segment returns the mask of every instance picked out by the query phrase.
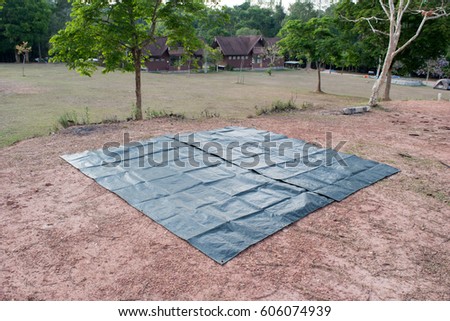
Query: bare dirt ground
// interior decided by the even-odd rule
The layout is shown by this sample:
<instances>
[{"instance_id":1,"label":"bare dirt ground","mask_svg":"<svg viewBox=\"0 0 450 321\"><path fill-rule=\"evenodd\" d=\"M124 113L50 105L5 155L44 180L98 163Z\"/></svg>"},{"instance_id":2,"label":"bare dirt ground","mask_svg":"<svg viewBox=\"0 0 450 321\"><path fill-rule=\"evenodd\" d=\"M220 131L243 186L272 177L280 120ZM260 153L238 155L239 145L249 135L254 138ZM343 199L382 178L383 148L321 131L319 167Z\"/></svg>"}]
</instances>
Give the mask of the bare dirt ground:
<instances>
[{"instance_id":1,"label":"bare dirt ground","mask_svg":"<svg viewBox=\"0 0 450 321\"><path fill-rule=\"evenodd\" d=\"M85 128L72 128L51 136L27 140L0 150L0 300L450 300L450 102L391 102L390 103L361 116L344 116L331 109L309 110L286 115L261 117L235 121L223 119L185 120L158 119L142 122L131 122ZM245 251L224 266L219 265L139 212L58 157L63 154L98 148L108 141L122 141L123 132L129 132L133 140L169 133L217 128L228 125L256 127L324 144L327 130L333 134L333 147L341 140L347 141L342 150L398 167L401 172L354 194L340 203L335 203L317 211Z\"/></svg>"}]
</instances>

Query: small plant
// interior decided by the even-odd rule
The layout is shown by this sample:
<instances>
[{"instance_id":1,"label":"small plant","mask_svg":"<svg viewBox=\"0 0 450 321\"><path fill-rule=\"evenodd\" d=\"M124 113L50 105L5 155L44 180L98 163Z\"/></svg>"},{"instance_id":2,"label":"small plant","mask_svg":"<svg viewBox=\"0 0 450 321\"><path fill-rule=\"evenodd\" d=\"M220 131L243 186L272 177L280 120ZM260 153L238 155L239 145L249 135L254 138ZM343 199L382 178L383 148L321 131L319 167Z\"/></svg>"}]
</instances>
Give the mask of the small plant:
<instances>
[{"instance_id":1,"label":"small plant","mask_svg":"<svg viewBox=\"0 0 450 321\"><path fill-rule=\"evenodd\" d=\"M212 112L207 110L209 109L204 109L204 110L200 112L200 117L203 118L218 118L220 117L220 113L216 112Z\"/></svg>"},{"instance_id":2,"label":"small plant","mask_svg":"<svg viewBox=\"0 0 450 321\"><path fill-rule=\"evenodd\" d=\"M114 116L108 116L102 119L101 123L106 124L116 123L121 122L118 119L117 115L112 115Z\"/></svg>"},{"instance_id":3,"label":"small plant","mask_svg":"<svg viewBox=\"0 0 450 321\"><path fill-rule=\"evenodd\" d=\"M168 112L165 110L156 111L158 110L152 110L149 108L145 111L146 119L163 118L171 118L184 119L186 118L184 114L176 113L172 112Z\"/></svg>"},{"instance_id":4,"label":"small plant","mask_svg":"<svg viewBox=\"0 0 450 321\"><path fill-rule=\"evenodd\" d=\"M311 108L315 105L313 103L305 101L305 102L302 103L301 109L306 109Z\"/></svg>"},{"instance_id":5,"label":"small plant","mask_svg":"<svg viewBox=\"0 0 450 321\"><path fill-rule=\"evenodd\" d=\"M31 52L31 47L32 46L28 47L28 42L25 42L25 41L20 44L16 45L16 47L15 47L19 56L22 55L23 60L22 69L22 76L25 77L24 69L25 63L27 59L29 52Z\"/></svg>"},{"instance_id":6,"label":"small plant","mask_svg":"<svg viewBox=\"0 0 450 321\"><path fill-rule=\"evenodd\" d=\"M257 116L277 113L281 113L294 111L299 109L295 103L295 99L292 97L286 102L284 102L280 100L278 100L272 103L273 104L269 107L265 107L259 108L255 106Z\"/></svg>"},{"instance_id":7,"label":"small plant","mask_svg":"<svg viewBox=\"0 0 450 321\"><path fill-rule=\"evenodd\" d=\"M82 116L82 124L86 125L91 123L90 120L89 108L87 107L85 107L84 114Z\"/></svg>"},{"instance_id":8,"label":"small plant","mask_svg":"<svg viewBox=\"0 0 450 321\"><path fill-rule=\"evenodd\" d=\"M68 128L68 127L77 125L79 124L78 121L77 113L74 111L70 111L72 112L66 112L58 118L57 122L64 128Z\"/></svg>"},{"instance_id":9,"label":"small plant","mask_svg":"<svg viewBox=\"0 0 450 321\"><path fill-rule=\"evenodd\" d=\"M135 120L139 119L138 118L137 115L138 117L138 110L135 104L132 104L131 113L131 117L126 119Z\"/></svg>"},{"instance_id":10,"label":"small plant","mask_svg":"<svg viewBox=\"0 0 450 321\"><path fill-rule=\"evenodd\" d=\"M63 114L57 119L57 123L63 128L67 128L71 126L82 125L86 125L91 124L89 109L88 107L85 107L84 113L81 116L81 120L79 117L76 111L68 111ZM59 127L55 124L55 128Z\"/></svg>"},{"instance_id":11,"label":"small plant","mask_svg":"<svg viewBox=\"0 0 450 321\"><path fill-rule=\"evenodd\" d=\"M268 70L266 71L269 76L273 75L272 74L272 68L268 68L270 69L266 69Z\"/></svg>"}]
</instances>

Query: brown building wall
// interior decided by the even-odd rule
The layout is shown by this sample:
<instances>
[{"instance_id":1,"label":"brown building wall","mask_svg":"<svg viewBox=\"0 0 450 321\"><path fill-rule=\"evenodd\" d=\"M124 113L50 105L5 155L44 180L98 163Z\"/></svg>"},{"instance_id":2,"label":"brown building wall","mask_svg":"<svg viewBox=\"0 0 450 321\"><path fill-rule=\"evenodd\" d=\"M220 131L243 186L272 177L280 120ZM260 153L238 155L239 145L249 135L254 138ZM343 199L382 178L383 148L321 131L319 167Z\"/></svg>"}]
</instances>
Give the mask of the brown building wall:
<instances>
[{"instance_id":1,"label":"brown building wall","mask_svg":"<svg viewBox=\"0 0 450 321\"><path fill-rule=\"evenodd\" d=\"M171 58L167 52L161 57L149 57L145 62L146 68L147 66L147 71L151 72L160 71L187 71L189 68L188 64L183 65L179 68L173 64L173 61L171 62ZM198 68L202 68L202 62L200 58L198 62L197 61ZM190 70L194 69L194 65L192 64L191 63ZM177 60L178 57L172 57L172 61L173 60ZM201 57L196 57L199 58Z\"/></svg>"},{"instance_id":2,"label":"brown building wall","mask_svg":"<svg viewBox=\"0 0 450 321\"><path fill-rule=\"evenodd\" d=\"M167 52L165 52L161 57L157 57L151 56L145 61L145 64L147 68L147 71L168 71L170 66L169 61L170 63L170 58Z\"/></svg>"},{"instance_id":3,"label":"brown building wall","mask_svg":"<svg viewBox=\"0 0 450 321\"><path fill-rule=\"evenodd\" d=\"M248 69L252 67L252 61L251 56L225 56L223 61L225 65L232 67L235 69L240 69L241 67L245 69Z\"/></svg>"}]
</instances>

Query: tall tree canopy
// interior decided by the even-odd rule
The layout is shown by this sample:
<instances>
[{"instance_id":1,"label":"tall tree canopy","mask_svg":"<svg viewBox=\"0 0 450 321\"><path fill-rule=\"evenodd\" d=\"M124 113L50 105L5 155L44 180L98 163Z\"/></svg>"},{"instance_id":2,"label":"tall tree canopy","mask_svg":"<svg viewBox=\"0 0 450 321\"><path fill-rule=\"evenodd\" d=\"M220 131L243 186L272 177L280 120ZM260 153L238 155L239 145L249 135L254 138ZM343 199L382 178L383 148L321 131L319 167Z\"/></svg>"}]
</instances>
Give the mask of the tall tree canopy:
<instances>
[{"instance_id":1,"label":"tall tree canopy","mask_svg":"<svg viewBox=\"0 0 450 321\"><path fill-rule=\"evenodd\" d=\"M60 30L65 28L65 24L70 20L70 15L72 6L70 0L53 0L53 10L51 18L50 27L50 34L53 35L57 33Z\"/></svg>"},{"instance_id":2,"label":"tall tree canopy","mask_svg":"<svg viewBox=\"0 0 450 321\"><path fill-rule=\"evenodd\" d=\"M319 11L315 9L314 4L311 2L307 1L307 2L299 0L295 0L297 1L293 3L289 6L289 13L286 18L286 22L289 20L299 20L305 22L309 21L310 19L315 18L319 16Z\"/></svg>"},{"instance_id":3,"label":"tall tree canopy","mask_svg":"<svg viewBox=\"0 0 450 321\"><path fill-rule=\"evenodd\" d=\"M450 16L450 2L447 0L379 0L373 1L371 10L357 10L353 12L357 15L353 18L353 22L363 22L367 23L373 33L387 36L388 42L384 54L384 60L380 76L375 81L369 101L369 106L376 106L381 88L390 77L389 76L394 62L410 45L416 41L424 29L426 22L444 17ZM345 0L350 7L349 0ZM415 19L418 24L413 24ZM358 3L354 6L358 9Z\"/></svg>"},{"instance_id":4,"label":"tall tree canopy","mask_svg":"<svg viewBox=\"0 0 450 321\"><path fill-rule=\"evenodd\" d=\"M142 119L141 76L141 66L145 55L150 54L145 51L146 46L154 41L158 24L164 24L164 30L170 41L192 50L197 49L202 45L195 35L194 22L200 13L204 12L205 5L203 1L195 0L123 0L112 5L109 0L91 0L88 4L82 0L73 1L72 18L64 30L59 31L51 40L53 61L65 62L70 69L74 69L84 75L91 75L97 67L92 58L99 58L104 66L103 72L108 72L116 70L131 71L135 72L136 119Z\"/></svg>"},{"instance_id":5,"label":"tall tree canopy","mask_svg":"<svg viewBox=\"0 0 450 321\"><path fill-rule=\"evenodd\" d=\"M218 29L216 36L225 36L236 35L237 31L243 28L255 30L260 34L267 37L274 37L279 31L285 16L285 14L282 6L276 5L273 10L271 7L261 7L256 5L252 5L248 2L244 2L243 4L232 7L223 7L223 12L229 17L229 21L222 26L222 29Z\"/></svg>"},{"instance_id":6,"label":"tall tree canopy","mask_svg":"<svg viewBox=\"0 0 450 321\"><path fill-rule=\"evenodd\" d=\"M16 45L24 41L31 45L34 52L41 53L41 47L47 44L49 33L48 34L51 12L51 7L48 0L9 0L4 3L3 9L0 12L0 18L1 22L0 29L0 35L2 39L2 43L0 51L8 50L13 51ZM16 61L20 60L16 51Z\"/></svg>"},{"instance_id":7,"label":"tall tree canopy","mask_svg":"<svg viewBox=\"0 0 450 321\"><path fill-rule=\"evenodd\" d=\"M283 53L290 55L292 57L300 58L304 56L316 62L317 72L318 75L317 92L322 92L320 72L321 66L325 63L337 60L338 53L335 38L333 20L329 17L323 17L321 18L315 18L311 19L307 22L303 22L299 20L292 20L287 22L280 32L280 34L283 38L280 42L280 46Z\"/></svg>"}]
</instances>

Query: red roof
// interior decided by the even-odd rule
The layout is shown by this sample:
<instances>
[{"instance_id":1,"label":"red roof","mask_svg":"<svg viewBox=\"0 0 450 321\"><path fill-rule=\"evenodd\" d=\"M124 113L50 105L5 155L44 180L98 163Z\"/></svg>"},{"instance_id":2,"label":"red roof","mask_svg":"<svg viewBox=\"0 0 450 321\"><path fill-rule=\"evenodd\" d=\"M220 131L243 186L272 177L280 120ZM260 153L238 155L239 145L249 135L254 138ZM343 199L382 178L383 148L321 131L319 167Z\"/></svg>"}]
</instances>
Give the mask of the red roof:
<instances>
[{"instance_id":1,"label":"red roof","mask_svg":"<svg viewBox=\"0 0 450 321\"><path fill-rule=\"evenodd\" d=\"M145 47L145 51L148 55L156 57L160 57L164 54L167 49L168 51L168 47L166 43L167 41L167 37L157 37L154 42Z\"/></svg>"},{"instance_id":2,"label":"red roof","mask_svg":"<svg viewBox=\"0 0 450 321\"><path fill-rule=\"evenodd\" d=\"M220 48L222 52L225 56L234 55L248 55L258 42L262 40L262 36L251 36L229 37L219 37L219 36L215 38L215 41Z\"/></svg>"},{"instance_id":3,"label":"red roof","mask_svg":"<svg viewBox=\"0 0 450 321\"><path fill-rule=\"evenodd\" d=\"M275 44L281 40L281 39L277 37L273 37L271 38L264 38L265 45L267 46L271 46Z\"/></svg>"}]
</instances>

